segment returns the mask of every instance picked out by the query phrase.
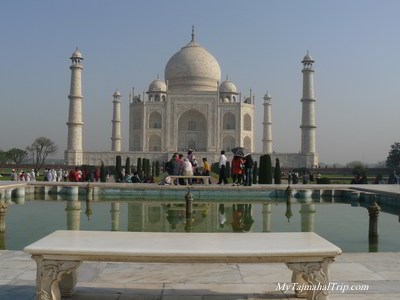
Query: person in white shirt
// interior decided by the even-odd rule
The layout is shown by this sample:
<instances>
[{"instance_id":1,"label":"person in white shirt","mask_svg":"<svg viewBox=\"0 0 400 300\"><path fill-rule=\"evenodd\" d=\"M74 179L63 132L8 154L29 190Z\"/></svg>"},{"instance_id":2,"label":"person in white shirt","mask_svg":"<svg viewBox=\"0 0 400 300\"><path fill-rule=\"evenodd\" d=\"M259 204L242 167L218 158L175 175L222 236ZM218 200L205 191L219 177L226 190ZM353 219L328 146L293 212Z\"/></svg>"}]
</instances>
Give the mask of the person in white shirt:
<instances>
[{"instance_id":1,"label":"person in white shirt","mask_svg":"<svg viewBox=\"0 0 400 300\"><path fill-rule=\"evenodd\" d=\"M226 151L222 150L219 162L220 171L219 175L219 179L217 184L222 184L223 181L225 185L226 183L227 185L228 181L226 177L226 169L227 157L225 156L225 152Z\"/></svg>"},{"instance_id":2,"label":"person in white shirt","mask_svg":"<svg viewBox=\"0 0 400 300\"><path fill-rule=\"evenodd\" d=\"M182 173L183 176L192 176L193 174L193 167L188 158L183 158ZM185 179L185 183L187 184L187 183L191 184L191 180Z\"/></svg>"}]
</instances>

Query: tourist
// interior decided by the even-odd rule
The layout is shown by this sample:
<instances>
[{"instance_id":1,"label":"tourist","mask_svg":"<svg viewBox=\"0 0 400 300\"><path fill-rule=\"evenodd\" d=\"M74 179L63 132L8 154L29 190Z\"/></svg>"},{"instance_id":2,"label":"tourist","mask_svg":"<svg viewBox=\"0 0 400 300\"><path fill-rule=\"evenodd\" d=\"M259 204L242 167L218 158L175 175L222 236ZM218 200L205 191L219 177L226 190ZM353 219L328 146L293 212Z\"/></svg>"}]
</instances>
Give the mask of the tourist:
<instances>
[{"instance_id":1,"label":"tourist","mask_svg":"<svg viewBox=\"0 0 400 300\"><path fill-rule=\"evenodd\" d=\"M57 172L57 182L63 181L62 180L63 176L63 170L61 169L60 168Z\"/></svg>"},{"instance_id":2,"label":"tourist","mask_svg":"<svg viewBox=\"0 0 400 300\"><path fill-rule=\"evenodd\" d=\"M138 172L134 172L134 174L131 179L132 183L141 183L140 177L138 176Z\"/></svg>"},{"instance_id":3,"label":"tourist","mask_svg":"<svg viewBox=\"0 0 400 300\"><path fill-rule=\"evenodd\" d=\"M254 163L251 155L250 154L246 156L244 160L245 176L245 181L244 185L247 186L251 186L252 184L252 176Z\"/></svg>"},{"instance_id":4,"label":"tourist","mask_svg":"<svg viewBox=\"0 0 400 300\"><path fill-rule=\"evenodd\" d=\"M66 182L68 181L69 173L67 170L64 170L63 175L63 181Z\"/></svg>"},{"instance_id":5,"label":"tourist","mask_svg":"<svg viewBox=\"0 0 400 300\"><path fill-rule=\"evenodd\" d=\"M31 181L31 175L29 171L27 171L24 176L26 177L24 178L26 182L27 181Z\"/></svg>"},{"instance_id":6,"label":"tourist","mask_svg":"<svg viewBox=\"0 0 400 300\"><path fill-rule=\"evenodd\" d=\"M50 182L53 181L53 172L52 174L51 170L47 169L46 176L46 181Z\"/></svg>"},{"instance_id":7,"label":"tourist","mask_svg":"<svg viewBox=\"0 0 400 300\"><path fill-rule=\"evenodd\" d=\"M209 173L211 172L209 164L207 160L207 158L202 158L203 164L203 171L201 175L204 176L208 176L212 175ZM211 180L209 177L209 184L211 184ZM204 179L203 182L201 183L204 183Z\"/></svg>"},{"instance_id":8,"label":"tourist","mask_svg":"<svg viewBox=\"0 0 400 300\"><path fill-rule=\"evenodd\" d=\"M350 184L363 184L363 180L362 177L356 174L356 176L355 174L352 180L351 180Z\"/></svg>"},{"instance_id":9,"label":"tourist","mask_svg":"<svg viewBox=\"0 0 400 300\"><path fill-rule=\"evenodd\" d=\"M396 172L397 171L393 170L392 175L391 173L388 179L388 184L398 184L399 182L397 175L396 177Z\"/></svg>"},{"instance_id":10,"label":"tourist","mask_svg":"<svg viewBox=\"0 0 400 300\"><path fill-rule=\"evenodd\" d=\"M10 180L13 181L17 181L18 179L15 169L12 169L12 171L10 175Z\"/></svg>"},{"instance_id":11,"label":"tourist","mask_svg":"<svg viewBox=\"0 0 400 300\"><path fill-rule=\"evenodd\" d=\"M385 183L381 174L378 174L374 180L373 184L383 184Z\"/></svg>"},{"instance_id":12,"label":"tourist","mask_svg":"<svg viewBox=\"0 0 400 300\"><path fill-rule=\"evenodd\" d=\"M232 172L233 186L236 184L238 186L242 183L242 179L243 169L242 170L243 159L239 156L234 156L232 162Z\"/></svg>"},{"instance_id":13,"label":"tourist","mask_svg":"<svg viewBox=\"0 0 400 300\"><path fill-rule=\"evenodd\" d=\"M221 152L219 163L220 172L219 173L219 179L217 184L222 184L223 181L225 185L226 183L227 185L228 181L226 177L226 169L227 157L225 156L225 152L223 149Z\"/></svg>"},{"instance_id":14,"label":"tourist","mask_svg":"<svg viewBox=\"0 0 400 300\"><path fill-rule=\"evenodd\" d=\"M32 169L31 172L31 181L36 181L36 174L35 169Z\"/></svg>"},{"instance_id":15,"label":"tourist","mask_svg":"<svg viewBox=\"0 0 400 300\"><path fill-rule=\"evenodd\" d=\"M183 176L193 176L193 167L188 158L183 158L182 173ZM185 179L185 185L188 184L192 185L192 181L189 179Z\"/></svg>"},{"instance_id":16,"label":"tourist","mask_svg":"<svg viewBox=\"0 0 400 300\"><path fill-rule=\"evenodd\" d=\"M25 175L24 171L21 171L19 174L19 181L25 181Z\"/></svg>"}]
</instances>

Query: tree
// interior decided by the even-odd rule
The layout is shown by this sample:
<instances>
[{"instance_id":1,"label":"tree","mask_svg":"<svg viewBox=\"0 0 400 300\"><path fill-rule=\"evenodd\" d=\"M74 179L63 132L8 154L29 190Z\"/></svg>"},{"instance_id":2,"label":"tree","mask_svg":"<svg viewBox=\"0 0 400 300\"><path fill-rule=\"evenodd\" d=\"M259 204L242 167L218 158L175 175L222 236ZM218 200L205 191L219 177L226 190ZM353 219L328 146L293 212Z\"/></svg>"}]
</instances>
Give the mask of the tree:
<instances>
[{"instance_id":1,"label":"tree","mask_svg":"<svg viewBox=\"0 0 400 300\"><path fill-rule=\"evenodd\" d=\"M105 167L103 161L100 167L100 180L101 182L105 182L107 181L107 177Z\"/></svg>"},{"instance_id":2,"label":"tree","mask_svg":"<svg viewBox=\"0 0 400 300\"><path fill-rule=\"evenodd\" d=\"M130 175L131 173L131 168L130 159L128 156L126 159L125 170L125 174Z\"/></svg>"},{"instance_id":3,"label":"tree","mask_svg":"<svg viewBox=\"0 0 400 300\"><path fill-rule=\"evenodd\" d=\"M7 163L8 158L7 154L8 153L0 149L0 164L4 164Z\"/></svg>"},{"instance_id":4,"label":"tree","mask_svg":"<svg viewBox=\"0 0 400 300\"><path fill-rule=\"evenodd\" d=\"M272 184L272 166L271 159L270 155L267 154L265 155L260 156L259 178L259 183L262 184Z\"/></svg>"},{"instance_id":5,"label":"tree","mask_svg":"<svg viewBox=\"0 0 400 300\"><path fill-rule=\"evenodd\" d=\"M18 166L20 164L25 160L28 155L28 152L24 150L17 148L13 148L6 152L6 157Z\"/></svg>"},{"instance_id":6,"label":"tree","mask_svg":"<svg viewBox=\"0 0 400 300\"><path fill-rule=\"evenodd\" d=\"M161 162L157 161L155 163L155 176L158 177L160 176L160 163Z\"/></svg>"},{"instance_id":7,"label":"tree","mask_svg":"<svg viewBox=\"0 0 400 300\"><path fill-rule=\"evenodd\" d=\"M362 177L366 178L367 174L367 172L366 167L362 164L357 164L359 165L354 165L352 172L352 173L355 177L356 175Z\"/></svg>"},{"instance_id":8,"label":"tree","mask_svg":"<svg viewBox=\"0 0 400 300\"><path fill-rule=\"evenodd\" d=\"M137 160L137 170L136 170L138 173L139 175L142 169L142 158L138 157Z\"/></svg>"},{"instance_id":9,"label":"tree","mask_svg":"<svg viewBox=\"0 0 400 300\"><path fill-rule=\"evenodd\" d=\"M397 169L395 168L399 167L400 159L400 143L398 142L397 142L392 145L391 144L391 149L389 152L389 154L386 160L386 165L388 168Z\"/></svg>"},{"instance_id":10,"label":"tree","mask_svg":"<svg viewBox=\"0 0 400 300\"><path fill-rule=\"evenodd\" d=\"M116 158L115 176L115 181L118 182L123 182L122 168L121 157L120 155L117 155Z\"/></svg>"},{"instance_id":11,"label":"tree","mask_svg":"<svg viewBox=\"0 0 400 300\"><path fill-rule=\"evenodd\" d=\"M281 173L280 162L278 158L276 158L275 168L274 173L274 183L277 184L281 184Z\"/></svg>"},{"instance_id":12,"label":"tree","mask_svg":"<svg viewBox=\"0 0 400 300\"><path fill-rule=\"evenodd\" d=\"M49 138L45 137L40 137L36 139L35 140L30 147L29 145L26 149L30 154L31 156L36 170L40 170L45 162L46 158L56 153L57 153L58 149L57 145L51 140Z\"/></svg>"},{"instance_id":13,"label":"tree","mask_svg":"<svg viewBox=\"0 0 400 300\"><path fill-rule=\"evenodd\" d=\"M254 162L253 171L253 182L251 183L256 184L257 184L258 180L258 170L257 161Z\"/></svg>"}]
</instances>

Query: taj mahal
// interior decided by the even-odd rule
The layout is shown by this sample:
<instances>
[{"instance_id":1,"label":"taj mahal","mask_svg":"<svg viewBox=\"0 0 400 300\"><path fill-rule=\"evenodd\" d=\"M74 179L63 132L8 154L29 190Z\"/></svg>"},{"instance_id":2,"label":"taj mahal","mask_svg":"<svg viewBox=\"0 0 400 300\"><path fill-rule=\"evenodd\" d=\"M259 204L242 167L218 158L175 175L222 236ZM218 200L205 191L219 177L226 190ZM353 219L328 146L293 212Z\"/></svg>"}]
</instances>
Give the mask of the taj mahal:
<instances>
[{"instance_id":1,"label":"taj mahal","mask_svg":"<svg viewBox=\"0 0 400 300\"><path fill-rule=\"evenodd\" d=\"M113 94L112 111L111 146L108 152L93 152L83 148L83 105L82 84L83 56L77 48L71 57L71 80L69 100L68 133L68 144L65 153L65 163L70 166L89 165L115 165L115 156L120 155L124 161L128 156L134 163L138 157L164 162L168 160L174 152L186 153L190 149L194 149L196 157L206 157L211 162L218 161L221 150L225 150L229 157L232 148L241 146L249 150L257 161L261 154L271 154L272 159L279 158L282 166L287 168L314 167L319 164L315 143L316 125L313 74L313 65L314 61L308 53L302 61L303 85L301 131L301 151L297 153L274 153L272 143L272 105L271 96L267 93L263 98L264 113L263 124L262 153L255 152L255 124L262 122L255 120L255 96L243 97L234 83L227 79L221 82L221 68L214 56L195 41L194 29L192 29L191 40L169 59L165 67L164 80L158 78L150 83L147 92L141 97L133 92L129 96L129 151L121 151L121 111L122 95L118 90Z\"/></svg>"}]
</instances>

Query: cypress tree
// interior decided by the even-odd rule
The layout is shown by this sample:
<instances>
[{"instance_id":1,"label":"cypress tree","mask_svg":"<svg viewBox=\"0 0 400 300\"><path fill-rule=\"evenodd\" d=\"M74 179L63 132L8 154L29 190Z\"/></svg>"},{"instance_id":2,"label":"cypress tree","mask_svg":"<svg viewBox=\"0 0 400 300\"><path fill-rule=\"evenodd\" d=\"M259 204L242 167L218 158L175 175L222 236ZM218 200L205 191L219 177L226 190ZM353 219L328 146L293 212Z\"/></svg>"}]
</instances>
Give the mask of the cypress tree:
<instances>
[{"instance_id":1,"label":"cypress tree","mask_svg":"<svg viewBox=\"0 0 400 300\"><path fill-rule=\"evenodd\" d=\"M146 159L145 172L146 177L149 177L150 175L151 166L150 165L150 160L148 159Z\"/></svg>"},{"instance_id":2,"label":"cypress tree","mask_svg":"<svg viewBox=\"0 0 400 300\"><path fill-rule=\"evenodd\" d=\"M274 183L277 184L281 184L281 173L280 162L278 158L276 158L275 168L274 173Z\"/></svg>"},{"instance_id":3,"label":"cypress tree","mask_svg":"<svg viewBox=\"0 0 400 300\"><path fill-rule=\"evenodd\" d=\"M269 154L260 156L260 160L259 177L259 183L262 184L272 184L272 167L271 158Z\"/></svg>"},{"instance_id":4,"label":"cypress tree","mask_svg":"<svg viewBox=\"0 0 400 300\"><path fill-rule=\"evenodd\" d=\"M122 170L122 166L121 157L122 156L118 155L116 157L116 162L115 177L115 181L117 182L121 182L123 181Z\"/></svg>"},{"instance_id":5,"label":"cypress tree","mask_svg":"<svg viewBox=\"0 0 400 300\"><path fill-rule=\"evenodd\" d=\"M151 174L154 178L155 174L155 163L153 160L151 170Z\"/></svg>"},{"instance_id":6,"label":"cypress tree","mask_svg":"<svg viewBox=\"0 0 400 300\"><path fill-rule=\"evenodd\" d=\"M231 177L231 165L229 161L226 162L226 166L225 173L227 174L225 174L227 178Z\"/></svg>"},{"instance_id":7,"label":"cypress tree","mask_svg":"<svg viewBox=\"0 0 400 300\"><path fill-rule=\"evenodd\" d=\"M100 167L100 181L102 182L106 182L106 172L105 167L103 161Z\"/></svg>"},{"instance_id":8,"label":"cypress tree","mask_svg":"<svg viewBox=\"0 0 400 300\"><path fill-rule=\"evenodd\" d=\"M137 171L139 175L142 169L142 158L138 157L140 158L137 158Z\"/></svg>"},{"instance_id":9,"label":"cypress tree","mask_svg":"<svg viewBox=\"0 0 400 300\"><path fill-rule=\"evenodd\" d=\"M125 173L126 175L131 174L131 168L130 159L128 156L126 159L125 169Z\"/></svg>"},{"instance_id":10,"label":"cypress tree","mask_svg":"<svg viewBox=\"0 0 400 300\"><path fill-rule=\"evenodd\" d=\"M160 176L160 163L161 162L157 161L155 163L155 176L158 177Z\"/></svg>"},{"instance_id":11,"label":"cypress tree","mask_svg":"<svg viewBox=\"0 0 400 300\"><path fill-rule=\"evenodd\" d=\"M254 162L253 171L253 176L252 181L253 179L253 184L257 184L258 180L257 175L258 177L258 170L257 161Z\"/></svg>"}]
</instances>

